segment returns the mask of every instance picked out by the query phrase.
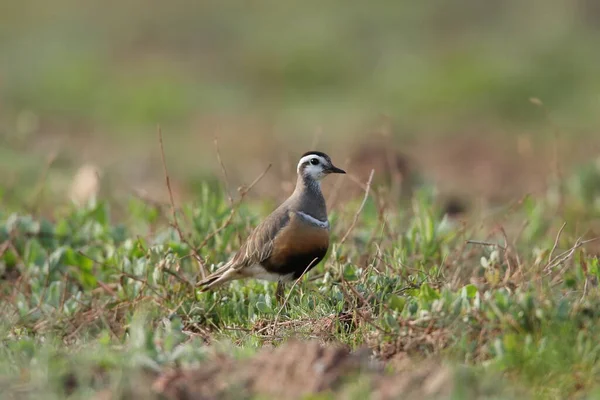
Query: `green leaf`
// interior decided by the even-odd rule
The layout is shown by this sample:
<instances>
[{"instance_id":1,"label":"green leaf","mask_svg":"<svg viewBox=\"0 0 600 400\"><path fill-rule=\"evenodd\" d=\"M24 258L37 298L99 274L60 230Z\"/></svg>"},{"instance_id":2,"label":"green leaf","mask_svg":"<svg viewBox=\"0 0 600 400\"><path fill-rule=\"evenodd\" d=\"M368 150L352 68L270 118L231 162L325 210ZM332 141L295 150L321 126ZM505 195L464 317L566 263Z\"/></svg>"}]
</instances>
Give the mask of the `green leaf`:
<instances>
[{"instance_id":1,"label":"green leaf","mask_svg":"<svg viewBox=\"0 0 600 400\"><path fill-rule=\"evenodd\" d=\"M46 257L45 249L41 245L38 240L32 239L27 242L26 246L23 259L27 266L35 265L40 267L44 265Z\"/></svg>"},{"instance_id":2,"label":"green leaf","mask_svg":"<svg viewBox=\"0 0 600 400\"><path fill-rule=\"evenodd\" d=\"M576 279L572 274L565 279L565 286L571 289L575 288L577 286L577 282Z\"/></svg>"},{"instance_id":3,"label":"green leaf","mask_svg":"<svg viewBox=\"0 0 600 400\"><path fill-rule=\"evenodd\" d=\"M15 253L11 250L7 250L4 254L2 258L2 259L6 265L7 268L12 268L16 266L18 258L17 257Z\"/></svg>"},{"instance_id":4,"label":"green leaf","mask_svg":"<svg viewBox=\"0 0 600 400\"><path fill-rule=\"evenodd\" d=\"M264 313L268 314L272 313L272 308L270 304L268 304L264 301L260 301L256 303L256 308L262 313Z\"/></svg>"},{"instance_id":5,"label":"green leaf","mask_svg":"<svg viewBox=\"0 0 600 400\"><path fill-rule=\"evenodd\" d=\"M562 320L568 320L571 310L571 306L569 301L564 299L562 299L559 303L557 309L556 314L557 312L557 317Z\"/></svg>"},{"instance_id":6,"label":"green leaf","mask_svg":"<svg viewBox=\"0 0 600 400\"><path fill-rule=\"evenodd\" d=\"M97 285L97 281L96 277L92 274L85 271L82 271L81 275L80 276L80 280L85 289L90 289L95 288Z\"/></svg>"},{"instance_id":7,"label":"green leaf","mask_svg":"<svg viewBox=\"0 0 600 400\"><path fill-rule=\"evenodd\" d=\"M65 254L68 248L64 247L59 247L49 255L48 260L49 272L52 272L61 268L64 264Z\"/></svg>"},{"instance_id":8,"label":"green leaf","mask_svg":"<svg viewBox=\"0 0 600 400\"><path fill-rule=\"evenodd\" d=\"M267 300L263 294L262 294L258 296L258 300L256 302L256 308L262 313L270 314L274 311L270 301L267 302Z\"/></svg>"},{"instance_id":9,"label":"green leaf","mask_svg":"<svg viewBox=\"0 0 600 400\"><path fill-rule=\"evenodd\" d=\"M10 232L15 229L18 228L19 216L18 214L14 213L13 213L6 219L5 226L8 232Z\"/></svg>"},{"instance_id":10,"label":"green leaf","mask_svg":"<svg viewBox=\"0 0 600 400\"><path fill-rule=\"evenodd\" d=\"M388 296L388 307L393 310L400 312L404 309L406 303L406 299L403 297L393 294L392 294Z\"/></svg>"},{"instance_id":11,"label":"green leaf","mask_svg":"<svg viewBox=\"0 0 600 400\"><path fill-rule=\"evenodd\" d=\"M508 307L509 301L509 297L507 293L503 290L501 291L497 291L494 295L496 304L500 311L506 311Z\"/></svg>"},{"instance_id":12,"label":"green leaf","mask_svg":"<svg viewBox=\"0 0 600 400\"><path fill-rule=\"evenodd\" d=\"M123 242L127 239L127 231L124 225L118 225L112 229L111 234L114 243L119 244Z\"/></svg>"},{"instance_id":13,"label":"green leaf","mask_svg":"<svg viewBox=\"0 0 600 400\"><path fill-rule=\"evenodd\" d=\"M399 324L397 319L392 315L390 313L386 313L384 316L384 320L385 320L387 326L394 330L399 328Z\"/></svg>"},{"instance_id":14,"label":"green leaf","mask_svg":"<svg viewBox=\"0 0 600 400\"><path fill-rule=\"evenodd\" d=\"M72 248L67 248L63 247L62 250L62 257L61 261L64 265L73 266L77 266L78 262L78 256Z\"/></svg>"},{"instance_id":15,"label":"green leaf","mask_svg":"<svg viewBox=\"0 0 600 400\"><path fill-rule=\"evenodd\" d=\"M409 311L411 315L415 315L417 312L419 308L418 304L415 302L411 302L411 304L409 306Z\"/></svg>"},{"instance_id":16,"label":"green leaf","mask_svg":"<svg viewBox=\"0 0 600 400\"><path fill-rule=\"evenodd\" d=\"M95 288L97 284L97 280L93 273L94 261L87 257L79 253L77 253L71 248L63 248L63 252L61 261L55 264L55 268L62 265L76 267L77 269L76 275L80 283L86 288ZM53 262L56 262L55 259L58 255L51 257Z\"/></svg>"},{"instance_id":17,"label":"green leaf","mask_svg":"<svg viewBox=\"0 0 600 400\"><path fill-rule=\"evenodd\" d=\"M60 219L56 224L54 228L54 231L57 236L68 237L71 235L71 230L68 219Z\"/></svg>"},{"instance_id":18,"label":"green leaf","mask_svg":"<svg viewBox=\"0 0 600 400\"><path fill-rule=\"evenodd\" d=\"M18 218L16 222L16 227L19 231L23 233L36 234L40 231L40 224L31 217L32 216L26 215L28 216L23 216Z\"/></svg>"},{"instance_id":19,"label":"green leaf","mask_svg":"<svg viewBox=\"0 0 600 400\"><path fill-rule=\"evenodd\" d=\"M45 302L50 305L54 307L58 307L60 303L62 281L54 281L50 283L48 288L46 297Z\"/></svg>"},{"instance_id":20,"label":"green leaf","mask_svg":"<svg viewBox=\"0 0 600 400\"><path fill-rule=\"evenodd\" d=\"M504 336L502 343L505 350L505 351L510 352L516 349L517 345L517 338L515 334L509 333Z\"/></svg>"},{"instance_id":21,"label":"green leaf","mask_svg":"<svg viewBox=\"0 0 600 400\"><path fill-rule=\"evenodd\" d=\"M87 217L97 222L104 227L108 226L110 220L109 205L103 202L99 202L93 209L88 212Z\"/></svg>"},{"instance_id":22,"label":"green leaf","mask_svg":"<svg viewBox=\"0 0 600 400\"><path fill-rule=\"evenodd\" d=\"M46 248L50 248L55 246L56 240L54 229L54 225L49 221L45 219L41 219L39 227L39 232L40 234L39 239L42 245Z\"/></svg>"},{"instance_id":23,"label":"green leaf","mask_svg":"<svg viewBox=\"0 0 600 400\"><path fill-rule=\"evenodd\" d=\"M429 302L440 298L440 295L438 291L432 288L426 283L423 283L420 289L420 298L424 300Z\"/></svg>"},{"instance_id":24,"label":"green leaf","mask_svg":"<svg viewBox=\"0 0 600 400\"><path fill-rule=\"evenodd\" d=\"M476 295L478 291L476 286L472 284L468 284L462 288L462 293L463 297L472 298L474 298Z\"/></svg>"},{"instance_id":25,"label":"green leaf","mask_svg":"<svg viewBox=\"0 0 600 400\"><path fill-rule=\"evenodd\" d=\"M599 259L596 257L591 260L588 266L588 267L590 274L594 275L598 278L600 278L600 266ZM0 231L1 233L1 229Z\"/></svg>"}]
</instances>

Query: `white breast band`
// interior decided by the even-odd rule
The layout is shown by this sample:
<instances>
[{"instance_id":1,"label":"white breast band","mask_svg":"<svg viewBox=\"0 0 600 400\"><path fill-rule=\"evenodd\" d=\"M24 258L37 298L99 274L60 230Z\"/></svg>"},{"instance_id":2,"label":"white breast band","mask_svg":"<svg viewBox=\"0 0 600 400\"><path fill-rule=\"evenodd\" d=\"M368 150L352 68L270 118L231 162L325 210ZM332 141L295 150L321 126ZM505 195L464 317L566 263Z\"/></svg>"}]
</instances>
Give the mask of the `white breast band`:
<instances>
[{"instance_id":1,"label":"white breast band","mask_svg":"<svg viewBox=\"0 0 600 400\"><path fill-rule=\"evenodd\" d=\"M308 214L301 211L296 211L297 214L302 218L308 222L317 226L321 228L328 229L329 229L329 222L328 220L322 221Z\"/></svg>"}]
</instances>

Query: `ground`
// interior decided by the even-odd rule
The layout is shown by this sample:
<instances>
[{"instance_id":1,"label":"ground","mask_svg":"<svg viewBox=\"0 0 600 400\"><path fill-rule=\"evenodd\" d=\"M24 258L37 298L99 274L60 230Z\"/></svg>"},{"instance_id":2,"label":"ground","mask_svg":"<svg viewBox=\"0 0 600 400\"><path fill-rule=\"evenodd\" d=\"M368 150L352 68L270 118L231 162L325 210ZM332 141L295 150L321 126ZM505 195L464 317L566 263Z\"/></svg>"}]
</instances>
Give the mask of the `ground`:
<instances>
[{"instance_id":1,"label":"ground","mask_svg":"<svg viewBox=\"0 0 600 400\"><path fill-rule=\"evenodd\" d=\"M62 0L47 2L7 1L0 18L0 398L99 399L160 398L447 399L600 398L599 295L600 216L599 17L597 2L587 0L379 2L306 1L293 5L267 1L197 2L182 0L152 4L137 0L115 3ZM229 259L254 226L293 190L298 156L314 148L326 152L348 174L323 181L332 230L328 257L304 278L287 287L284 306L275 302L275 284L252 280L234 282L214 292L198 293L193 283Z\"/></svg>"},{"instance_id":2,"label":"ground","mask_svg":"<svg viewBox=\"0 0 600 400\"><path fill-rule=\"evenodd\" d=\"M229 202L224 183L218 186L202 185L196 202L176 207L174 219L170 202L162 205L132 197L127 204L128 219L112 217L109 203L94 199L56 211L54 219L17 212L2 214L1 242L3 311L3 385L8 398L39 395L114 398L163 395L169 398L303 398L318 394L324 398L357 397L394 398L400 395L416 398L540 397L561 398L593 393L597 388L597 330L598 282L597 201L590 203L575 189L552 188L558 195L524 197L491 213L468 206L449 208L428 183L420 183L391 203L390 184L367 181L330 211L333 228L332 248L326 262L288 289L285 305L276 304L273 284L256 281L238 281L217 291L199 294L192 283L227 259L267 210L245 195L261 183L260 178ZM568 181L583 179L577 174Z\"/></svg>"}]
</instances>

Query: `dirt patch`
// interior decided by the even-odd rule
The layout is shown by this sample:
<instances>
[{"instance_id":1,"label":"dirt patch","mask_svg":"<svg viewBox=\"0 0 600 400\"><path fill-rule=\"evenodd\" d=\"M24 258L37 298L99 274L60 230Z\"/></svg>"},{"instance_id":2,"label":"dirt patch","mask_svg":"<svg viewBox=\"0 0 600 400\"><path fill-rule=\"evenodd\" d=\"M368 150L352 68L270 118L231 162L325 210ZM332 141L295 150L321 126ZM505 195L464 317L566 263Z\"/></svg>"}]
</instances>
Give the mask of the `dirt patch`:
<instances>
[{"instance_id":1,"label":"dirt patch","mask_svg":"<svg viewBox=\"0 0 600 400\"><path fill-rule=\"evenodd\" d=\"M436 360L429 360L425 362L418 363L406 356L399 360L395 359L389 364L394 373L383 376L375 377L373 385L374 389L372 397L379 400L400 398L413 399L449 398L453 389L453 375L449 368L439 364Z\"/></svg>"},{"instance_id":2,"label":"dirt patch","mask_svg":"<svg viewBox=\"0 0 600 400\"><path fill-rule=\"evenodd\" d=\"M199 368L166 372L157 378L153 386L154 391L160 395L172 400L189 399L245 398L258 395L268 398L299 399L311 394L324 393L335 393L340 398L346 397L355 387L359 374L367 379L365 384L375 399L392 399L401 395L407 398L433 398L449 394L452 388L450 371L445 367L433 362L420 365L405 360L401 369L392 365L393 374L383 373L384 364L371 360L368 351L351 352L340 346L326 346L314 341L305 342L293 340L273 349L265 348L252 358L244 360L235 360L228 356L220 356L206 362Z\"/></svg>"}]
</instances>

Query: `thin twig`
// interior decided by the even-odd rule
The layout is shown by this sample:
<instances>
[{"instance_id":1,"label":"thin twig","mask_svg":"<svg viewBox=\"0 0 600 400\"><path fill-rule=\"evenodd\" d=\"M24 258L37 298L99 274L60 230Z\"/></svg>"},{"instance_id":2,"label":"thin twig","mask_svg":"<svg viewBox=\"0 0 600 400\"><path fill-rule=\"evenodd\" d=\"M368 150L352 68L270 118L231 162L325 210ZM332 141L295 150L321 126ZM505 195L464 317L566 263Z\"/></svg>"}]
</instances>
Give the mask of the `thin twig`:
<instances>
[{"instance_id":1,"label":"thin twig","mask_svg":"<svg viewBox=\"0 0 600 400\"><path fill-rule=\"evenodd\" d=\"M582 241L580 237L571 248L560 254L555 257L543 270L549 273L555 267L561 264L570 258L575 252L579 248L587 244L595 241L600 240L600 237L596 237L594 238Z\"/></svg>"},{"instance_id":2,"label":"thin twig","mask_svg":"<svg viewBox=\"0 0 600 400\"><path fill-rule=\"evenodd\" d=\"M39 206L44 190L46 186L48 174L51 168L57 157L57 152L52 152L47 158L46 162L38 180L36 189L31 199L30 204L30 208L33 209Z\"/></svg>"},{"instance_id":3,"label":"thin twig","mask_svg":"<svg viewBox=\"0 0 600 400\"><path fill-rule=\"evenodd\" d=\"M559 241L564 228L565 228L566 224L566 222L564 222L558 232L553 246L549 254L548 259L546 266L546 267L551 263L553 255L555 251L558 246Z\"/></svg>"},{"instance_id":4,"label":"thin twig","mask_svg":"<svg viewBox=\"0 0 600 400\"><path fill-rule=\"evenodd\" d=\"M298 283L304 276L317 260L317 258L316 258L311 261L311 262L305 269L299 278L295 280L282 305L279 310L277 315L276 316L276 320L277 320L284 307L285 307L290 297L293 290Z\"/></svg>"},{"instance_id":5,"label":"thin twig","mask_svg":"<svg viewBox=\"0 0 600 400\"><path fill-rule=\"evenodd\" d=\"M162 164L165 177L166 185L168 190L170 201L172 214L173 224L175 228L178 232L181 238L185 237L184 236L180 229L178 224L177 219L176 209L169 176L166 164L166 160L164 151L164 147L161 128L162 127L158 126L158 135L161 153Z\"/></svg>"},{"instance_id":6,"label":"thin twig","mask_svg":"<svg viewBox=\"0 0 600 400\"><path fill-rule=\"evenodd\" d=\"M95 259L82 251L77 251L77 253L95 263L108 269L114 268L116 270L122 275L135 281L139 282L143 284L143 286L147 286L153 293L165 300L166 298L162 295L158 289L154 287L150 284L146 280L124 271L123 269L119 269L118 267L110 265ZM143 287L139 292L140 297L143 291Z\"/></svg>"},{"instance_id":7,"label":"thin twig","mask_svg":"<svg viewBox=\"0 0 600 400\"><path fill-rule=\"evenodd\" d=\"M503 251L504 259L507 265L506 278L505 277L506 281L508 278L512 273L512 263L510 257L512 253L507 234L503 226L500 226L500 231L502 234L505 241L505 251Z\"/></svg>"},{"instance_id":8,"label":"thin twig","mask_svg":"<svg viewBox=\"0 0 600 400\"><path fill-rule=\"evenodd\" d=\"M273 164L269 164L266 168L250 185L246 187L241 189L240 192L241 196L245 196L266 174L269 171ZM238 203L241 203L241 198L240 200Z\"/></svg>"},{"instance_id":9,"label":"thin twig","mask_svg":"<svg viewBox=\"0 0 600 400\"><path fill-rule=\"evenodd\" d=\"M581 296L580 302L583 302L587 294L588 288L589 278L590 277L586 276L582 297Z\"/></svg>"},{"instance_id":10,"label":"thin twig","mask_svg":"<svg viewBox=\"0 0 600 400\"><path fill-rule=\"evenodd\" d=\"M366 203L368 196L370 192L370 188L374 173L374 169L372 169L369 176L365 189L365 194L361 203L348 230L347 230L345 234L340 241L339 246L343 244L351 232L354 228L358 220L360 214Z\"/></svg>"},{"instance_id":11,"label":"thin twig","mask_svg":"<svg viewBox=\"0 0 600 400\"><path fill-rule=\"evenodd\" d=\"M195 248L189 243L182 231L177 220L177 214L173 195L166 163L162 133L160 126L157 127L159 142L160 144L161 156L167 189L168 189L171 206L172 216L173 220L172 225L177 232L181 241L186 244L191 250L194 257L198 263L202 278L204 278L206 274L206 265L203 259L199 254Z\"/></svg>"},{"instance_id":12,"label":"thin twig","mask_svg":"<svg viewBox=\"0 0 600 400\"><path fill-rule=\"evenodd\" d=\"M181 282L185 284L192 289L192 292L194 290L195 286L195 285L185 278L175 271L172 270L166 267L163 267L163 271L168 274L174 277Z\"/></svg>"},{"instance_id":13,"label":"thin twig","mask_svg":"<svg viewBox=\"0 0 600 400\"><path fill-rule=\"evenodd\" d=\"M230 225L240 205L246 196L250 191L266 174L271 168L272 164L269 164L265 170L248 186L240 190L240 197L236 203L232 208L230 214L222 225L205 237L205 238L201 244L196 248L201 250L212 238L223 230Z\"/></svg>"},{"instance_id":14,"label":"thin twig","mask_svg":"<svg viewBox=\"0 0 600 400\"><path fill-rule=\"evenodd\" d=\"M503 250L507 250L505 249L507 248L497 243L481 241L471 240L467 240L466 242L467 244L471 244L485 246L490 246L499 248Z\"/></svg>"},{"instance_id":15,"label":"thin twig","mask_svg":"<svg viewBox=\"0 0 600 400\"><path fill-rule=\"evenodd\" d=\"M345 286L347 286L354 295L356 299L360 300L364 305L368 305L367 301L356 291L357 290L348 283L342 275L341 278L342 284L340 287L346 296L351 297L349 292L346 290ZM381 332L385 334L389 334L391 333L373 321L373 319L363 313L358 307L353 308L363 320L376 329Z\"/></svg>"},{"instance_id":16,"label":"thin twig","mask_svg":"<svg viewBox=\"0 0 600 400\"><path fill-rule=\"evenodd\" d=\"M171 208L171 203L164 203L161 201L151 198L145 191L135 188L130 191L132 195L140 200L145 203L161 211L165 208Z\"/></svg>"},{"instance_id":17,"label":"thin twig","mask_svg":"<svg viewBox=\"0 0 600 400\"><path fill-rule=\"evenodd\" d=\"M341 176L338 176L329 195L327 200L327 204L331 207L335 207L340 190L342 182L343 182L344 175L339 175ZM349 161L351 160L346 160L344 163L344 169L348 169Z\"/></svg>"},{"instance_id":18,"label":"thin twig","mask_svg":"<svg viewBox=\"0 0 600 400\"><path fill-rule=\"evenodd\" d=\"M233 199L230 190L230 186L227 172L221 156L218 144L218 140L216 137L214 140L215 149L218 161L220 165L222 172L224 176L225 183L225 187L228 199L230 205L233 205Z\"/></svg>"}]
</instances>

